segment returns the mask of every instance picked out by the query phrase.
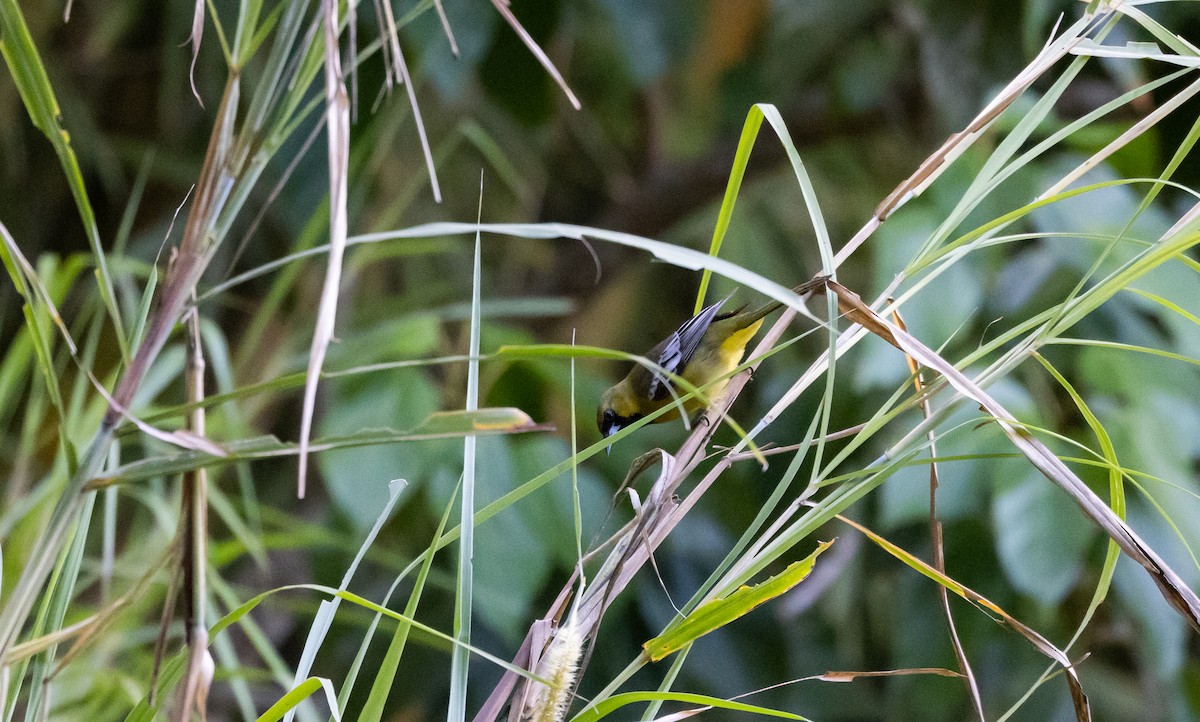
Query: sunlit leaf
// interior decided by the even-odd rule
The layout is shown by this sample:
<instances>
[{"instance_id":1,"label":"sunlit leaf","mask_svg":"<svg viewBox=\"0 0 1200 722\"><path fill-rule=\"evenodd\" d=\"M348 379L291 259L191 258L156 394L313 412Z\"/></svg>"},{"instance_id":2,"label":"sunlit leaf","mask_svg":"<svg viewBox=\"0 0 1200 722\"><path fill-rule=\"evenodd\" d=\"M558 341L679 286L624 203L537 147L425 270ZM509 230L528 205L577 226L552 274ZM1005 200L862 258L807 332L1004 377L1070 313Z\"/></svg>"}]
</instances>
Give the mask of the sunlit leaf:
<instances>
[{"instance_id":1,"label":"sunlit leaf","mask_svg":"<svg viewBox=\"0 0 1200 722\"><path fill-rule=\"evenodd\" d=\"M787 592L811 573L817 557L830 546L833 542L821 542L813 553L803 560L792 563L782 572L755 586L744 586L722 599L714 600L701 606L669 631L644 643L643 648L647 656L653 661L658 661L697 639L743 616L762 604Z\"/></svg>"}]
</instances>

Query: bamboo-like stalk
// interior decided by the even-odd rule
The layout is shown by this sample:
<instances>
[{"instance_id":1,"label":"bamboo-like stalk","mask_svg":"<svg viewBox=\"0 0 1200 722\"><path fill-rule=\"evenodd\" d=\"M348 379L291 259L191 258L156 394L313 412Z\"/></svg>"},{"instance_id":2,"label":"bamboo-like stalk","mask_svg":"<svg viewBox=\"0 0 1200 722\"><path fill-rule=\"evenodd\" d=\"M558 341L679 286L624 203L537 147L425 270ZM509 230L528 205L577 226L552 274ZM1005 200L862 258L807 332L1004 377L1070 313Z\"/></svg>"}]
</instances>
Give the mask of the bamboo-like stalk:
<instances>
[{"instance_id":1,"label":"bamboo-like stalk","mask_svg":"<svg viewBox=\"0 0 1200 722\"><path fill-rule=\"evenodd\" d=\"M193 705L203 711L211 676L204 672L212 666L205 661L208 656L208 631L206 621L207 521L208 501L207 469L203 467L183 473L181 522L185 532L179 537L183 545L182 564L185 607L186 643L189 650L187 671L172 713L172 720L187 720ZM206 365L201 344L198 309L188 316L186 371L187 402L197 404L204 399L204 377ZM202 437L205 433L205 411L203 405L196 405L188 416L188 429Z\"/></svg>"}]
</instances>

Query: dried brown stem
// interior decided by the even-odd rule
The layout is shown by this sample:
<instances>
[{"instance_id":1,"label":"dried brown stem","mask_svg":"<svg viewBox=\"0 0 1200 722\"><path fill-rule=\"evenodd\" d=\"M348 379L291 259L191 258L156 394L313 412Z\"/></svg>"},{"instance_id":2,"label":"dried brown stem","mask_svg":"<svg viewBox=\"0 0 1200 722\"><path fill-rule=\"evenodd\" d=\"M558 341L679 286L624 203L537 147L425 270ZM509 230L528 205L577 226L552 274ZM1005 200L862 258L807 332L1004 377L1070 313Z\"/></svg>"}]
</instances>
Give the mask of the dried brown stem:
<instances>
[{"instance_id":1,"label":"dried brown stem","mask_svg":"<svg viewBox=\"0 0 1200 722\"><path fill-rule=\"evenodd\" d=\"M949 603L948 591L944 585L937 585L939 601L946 619L953 649L976 715L980 722L986 722L977 681L960 639ZM936 512L936 493L940 482L937 462L930 460L929 518L933 566L939 573L946 574L943 529ZM932 412L922 376L922 367L912 356L905 354L921 410L926 419L931 418ZM928 433L930 459L937 459L936 434L932 428ZM894 310L892 315L897 326L906 332L907 328L899 312Z\"/></svg>"}]
</instances>

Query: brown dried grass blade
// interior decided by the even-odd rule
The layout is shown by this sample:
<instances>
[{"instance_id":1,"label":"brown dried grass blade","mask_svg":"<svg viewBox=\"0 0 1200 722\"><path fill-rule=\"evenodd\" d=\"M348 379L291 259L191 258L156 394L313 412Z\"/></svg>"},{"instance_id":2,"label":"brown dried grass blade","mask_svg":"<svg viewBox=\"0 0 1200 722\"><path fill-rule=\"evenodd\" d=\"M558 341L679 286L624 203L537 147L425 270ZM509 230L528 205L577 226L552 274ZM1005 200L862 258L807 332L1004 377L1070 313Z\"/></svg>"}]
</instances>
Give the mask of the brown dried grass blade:
<instances>
[{"instance_id":1,"label":"brown dried grass blade","mask_svg":"<svg viewBox=\"0 0 1200 722\"><path fill-rule=\"evenodd\" d=\"M945 359L913 337L881 317L863 302L859 296L835 281L828 281L827 288L837 294L839 307L842 313L914 358L917 362L941 374L960 394L977 402L1035 467L1070 496L1087 516L1117 543L1125 554L1144 568L1159 588L1164 597L1194 628L1200 631L1200 600L1172 568L1073 472L1043 444L1035 438L997 401Z\"/></svg>"},{"instance_id":2,"label":"brown dried grass blade","mask_svg":"<svg viewBox=\"0 0 1200 722\"><path fill-rule=\"evenodd\" d=\"M574 585L578 575L578 566L575 572L565 585L545 615L541 618L533 622L512 662L514 666L529 669L536 669L536 664L531 661L531 650L535 643L541 648L547 641L542 633L546 624L559 619L566 613L567 605L574 591ZM517 707L516 702L523 702L525 695L524 690L514 692L518 683L525 679L507 669L501 679L493 689L485 703L475 715L472 722L495 722L506 704L510 699L514 700L513 706Z\"/></svg>"},{"instance_id":3,"label":"brown dried grass blade","mask_svg":"<svg viewBox=\"0 0 1200 722\"><path fill-rule=\"evenodd\" d=\"M347 215L349 140L349 101L341 68L338 39L338 6L336 0L324 0L326 115L330 193L330 245L325 279L309 356L303 404L299 445L298 498L304 498L306 490L308 452L318 383L325 355L333 336L344 249L346 244L348 220Z\"/></svg>"},{"instance_id":4,"label":"brown dried grass blade","mask_svg":"<svg viewBox=\"0 0 1200 722\"><path fill-rule=\"evenodd\" d=\"M192 25L189 41L192 47L192 56L189 71L189 80L192 91L200 106L204 107L203 101L195 85L195 68L200 50L204 26L205 8L205 0L195 0Z\"/></svg>"},{"instance_id":5,"label":"brown dried grass blade","mask_svg":"<svg viewBox=\"0 0 1200 722\"><path fill-rule=\"evenodd\" d=\"M938 584L939 602L946 620L954 653L976 715L980 722L986 722L977 681L960 639L949 602L947 588ZM930 460L930 479L929 518L932 554L935 570L946 574L943 528L936 512L936 492L939 485L939 475L937 463ZM922 367L910 354L905 356L910 371L922 414L928 419L932 413L922 377ZM935 430L931 429L928 435L930 459L938 458ZM907 334L907 328L898 310L893 310L894 323Z\"/></svg>"},{"instance_id":6,"label":"brown dried grass blade","mask_svg":"<svg viewBox=\"0 0 1200 722\"><path fill-rule=\"evenodd\" d=\"M628 484L658 460L663 467L635 518L588 554L584 560L608 549L606 561L581 595L573 610L585 639L594 635L611 600L625 588L662 542L715 481L733 462L728 454L680 501L675 496L681 484L705 457L704 451L717 427L716 421L726 413L750 378L751 373L741 373L731 379L720 401L705 413L705 422L698 423L675 455L659 450L641 455L625 479ZM474 718L474 722L495 722L506 700L517 698L513 691L517 684L516 676L507 673L492 691L485 706ZM775 345L797 313L789 307L780 317L751 354L751 358L762 357ZM542 620L560 616L566 612L566 601L575 589L578 567ZM518 658L528 660L528 652L524 644ZM532 628L525 639L527 645L534 635ZM580 666L580 677L587 663L586 659Z\"/></svg>"},{"instance_id":7,"label":"brown dried grass blade","mask_svg":"<svg viewBox=\"0 0 1200 722\"><path fill-rule=\"evenodd\" d=\"M493 5L547 72L562 90L573 107L578 111L582 107L580 102L550 59L520 23L504 0L492 0Z\"/></svg>"},{"instance_id":8,"label":"brown dried grass blade","mask_svg":"<svg viewBox=\"0 0 1200 722\"><path fill-rule=\"evenodd\" d=\"M431 188L435 201L441 203L442 197L430 146L411 77L399 43L399 33L391 3L385 0L381 2L385 24L385 47L389 48L393 66L392 70L396 81L404 85L410 103L431 182Z\"/></svg>"},{"instance_id":9,"label":"brown dried grass blade","mask_svg":"<svg viewBox=\"0 0 1200 722\"><path fill-rule=\"evenodd\" d=\"M913 668L871 671L830 671L816 677L814 679L823 681L836 682L849 682L859 678L888 677L918 675L932 675L950 677L962 677L963 675L948 669L932 667Z\"/></svg>"},{"instance_id":10,"label":"brown dried grass blade","mask_svg":"<svg viewBox=\"0 0 1200 722\"><path fill-rule=\"evenodd\" d=\"M991 125L993 121L1035 82L1085 38L1089 29L1095 26L1096 18L1111 13L1111 9L1106 9L1095 15L1086 15L1064 31L1059 37L1051 39L1034 59L1002 89L990 103L961 131L954 133L932 154L923 162L913 174L893 190L877 207L869 220L835 256L835 267L839 266L871 236L877 228L897 210L911 199L919 195Z\"/></svg>"}]
</instances>

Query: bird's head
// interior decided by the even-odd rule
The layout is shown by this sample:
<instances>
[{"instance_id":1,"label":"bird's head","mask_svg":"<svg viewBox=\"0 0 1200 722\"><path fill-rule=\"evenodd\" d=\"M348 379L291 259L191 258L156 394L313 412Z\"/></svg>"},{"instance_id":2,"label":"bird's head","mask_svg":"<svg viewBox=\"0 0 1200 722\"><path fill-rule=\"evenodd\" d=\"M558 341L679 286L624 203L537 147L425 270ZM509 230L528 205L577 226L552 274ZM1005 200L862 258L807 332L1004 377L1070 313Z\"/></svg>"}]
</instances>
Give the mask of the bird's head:
<instances>
[{"instance_id":1,"label":"bird's head","mask_svg":"<svg viewBox=\"0 0 1200 722\"><path fill-rule=\"evenodd\" d=\"M639 408L636 397L627 381L622 381L607 390L602 396L597 411L597 425L602 436L606 438L615 434L622 429L642 418L643 414Z\"/></svg>"}]
</instances>

